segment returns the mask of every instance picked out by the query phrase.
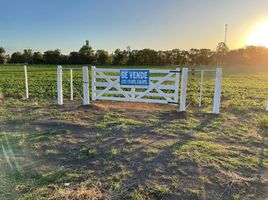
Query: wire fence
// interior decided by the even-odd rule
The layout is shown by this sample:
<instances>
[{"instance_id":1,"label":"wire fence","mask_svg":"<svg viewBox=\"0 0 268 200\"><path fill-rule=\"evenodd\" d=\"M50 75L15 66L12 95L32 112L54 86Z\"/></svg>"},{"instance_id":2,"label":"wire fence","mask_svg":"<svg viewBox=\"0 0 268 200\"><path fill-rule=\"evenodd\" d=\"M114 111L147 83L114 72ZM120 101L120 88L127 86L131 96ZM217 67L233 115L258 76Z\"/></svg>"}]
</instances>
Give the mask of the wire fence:
<instances>
[{"instance_id":1,"label":"wire fence","mask_svg":"<svg viewBox=\"0 0 268 200\"><path fill-rule=\"evenodd\" d=\"M57 68L48 69L28 68L27 71L27 80L29 93L29 97L32 98L57 99ZM0 91L5 97L22 98L26 98L25 72L23 67L16 67L19 69L10 69L6 68L0 70ZM82 71L74 71L73 74L73 86L75 89L74 98L81 98L82 86ZM63 77L63 94L65 98L70 98L70 85L69 74L66 70Z\"/></svg>"},{"instance_id":2,"label":"wire fence","mask_svg":"<svg viewBox=\"0 0 268 200\"><path fill-rule=\"evenodd\" d=\"M57 68L47 68L27 67L27 80L28 86L29 98L56 99L57 97ZM0 91L5 97L22 98L26 98L25 73L24 69L21 65L21 67L11 68L8 67L4 68L0 68ZM187 104L193 106L200 106L200 82L201 80L200 73L189 73L188 81L187 98ZM204 80L202 83L202 106L212 105L214 92L215 82L215 76L210 73L204 74ZM72 70L73 92L73 98L81 100L83 92L82 90L83 86L82 74L82 70ZM62 79L63 97L66 99L71 99L70 74L70 70L64 70ZM89 80L89 88L91 88L91 80ZM88 77L91 79L91 76Z\"/></svg>"}]
</instances>

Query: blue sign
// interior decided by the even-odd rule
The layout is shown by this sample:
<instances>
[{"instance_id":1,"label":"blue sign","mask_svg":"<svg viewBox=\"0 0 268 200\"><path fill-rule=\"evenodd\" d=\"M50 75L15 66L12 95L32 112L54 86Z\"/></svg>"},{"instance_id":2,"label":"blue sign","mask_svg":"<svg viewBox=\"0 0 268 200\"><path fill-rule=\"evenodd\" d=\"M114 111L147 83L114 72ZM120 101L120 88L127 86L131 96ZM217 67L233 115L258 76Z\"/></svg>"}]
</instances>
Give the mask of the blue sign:
<instances>
[{"instance_id":1,"label":"blue sign","mask_svg":"<svg viewBox=\"0 0 268 200\"><path fill-rule=\"evenodd\" d=\"M148 86L149 84L149 70L120 70L120 85L133 85L144 86Z\"/></svg>"}]
</instances>

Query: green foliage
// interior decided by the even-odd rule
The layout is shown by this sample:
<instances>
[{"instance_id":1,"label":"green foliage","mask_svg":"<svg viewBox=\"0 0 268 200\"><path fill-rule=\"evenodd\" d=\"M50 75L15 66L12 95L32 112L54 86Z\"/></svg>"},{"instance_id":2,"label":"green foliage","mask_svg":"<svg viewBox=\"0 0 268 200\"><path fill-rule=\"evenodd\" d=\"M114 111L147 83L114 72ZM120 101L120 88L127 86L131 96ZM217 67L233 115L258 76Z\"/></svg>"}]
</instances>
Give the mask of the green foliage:
<instances>
[{"instance_id":1,"label":"green foliage","mask_svg":"<svg viewBox=\"0 0 268 200\"><path fill-rule=\"evenodd\" d=\"M40 52L34 52L33 57L33 63L38 64L43 64L44 62L43 54Z\"/></svg>"},{"instance_id":2,"label":"green foliage","mask_svg":"<svg viewBox=\"0 0 268 200\"><path fill-rule=\"evenodd\" d=\"M95 54L95 59L96 59L95 63L100 65L104 65L111 64L108 52L104 50L97 50Z\"/></svg>"},{"instance_id":3,"label":"green foliage","mask_svg":"<svg viewBox=\"0 0 268 200\"><path fill-rule=\"evenodd\" d=\"M258 168L259 160L257 155L252 155L244 154L235 150L231 150L231 147L227 148L219 144L213 142L201 141L196 140L187 143L181 146L179 144L174 150L174 155L178 156L181 158L193 159L196 162L201 165L210 165L218 169L224 168L231 170L236 170L239 168L243 168L249 170L257 170Z\"/></svg>"},{"instance_id":4,"label":"green foliage","mask_svg":"<svg viewBox=\"0 0 268 200\"><path fill-rule=\"evenodd\" d=\"M23 53L24 61L24 63L33 64L33 54L31 49L25 49Z\"/></svg>"},{"instance_id":5,"label":"green foliage","mask_svg":"<svg viewBox=\"0 0 268 200\"><path fill-rule=\"evenodd\" d=\"M262 130L266 130L267 132L268 128L268 116L264 116L266 117L262 117L259 121L259 125L261 129Z\"/></svg>"},{"instance_id":6,"label":"green foliage","mask_svg":"<svg viewBox=\"0 0 268 200\"><path fill-rule=\"evenodd\" d=\"M170 190L168 186L166 185L165 185L156 184L152 185L150 189L152 194L157 198L155 199L162 199L165 195L169 194Z\"/></svg>"},{"instance_id":7,"label":"green foliage","mask_svg":"<svg viewBox=\"0 0 268 200\"><path fill-rule=\"evenodd\" d=\"M73 64L81 64L82 63L81 60L81 56L79 52L70 52L69 57L69 62Z\"/></svg>"},{"instance_id":8,"label":"green foliage","mask_svg":"<svg viewBox=\"0 0 268 200\"><path fill-rule=\"evenodd\" d=\"M94 51L90 45L89 46L89 41L87 40L85 45L83 45L81 49L80 48L79 52L81 59L81 63L86 64L92 64L94 60Z\"/></svg>"},{"instance_id":9,"label":"green foliage","mask_svg":"<svg viewBox=\"0 0 268 200\"><path fill-rule=\"evenodd\" d=\"M43 56L44 58L44 62L47 64L56 64L56 63L60 64L62 63L61 54L61 53L59 49L55 49L57 50L51 51L53 50L45 51Z\"/></svg>"},{"instance_id":10,"label":"green foliage","mask_svg":"<svg viewBox=\"0 0 268 200\"><path fill-rule=\"evenodd\" d=\"M22 53L20 52L14 52L11 56L10 63L24 63L24 57Z\"/></svg>"},{"instance_id":11,"label":"green foliage","mask_svg":"<svg viewBox=\"0 0 268 200\"><path fill-rule=\"evenodd\" d=\"M39 52L34 52L30 49L25 49L23 53L19 52L14 52L11 56L10 63L25 63L42 64L40 63L49 64L88 64L105 65L109 64L118 65L173 65L191 65L189 66L202 65L208 66L221 65L228 66L239 65L244 67L248 66L256 68L258 66L267 68L268 58L268 48L256 46L246 46L248 47L233 50L229 50L227 46L224 42L220 42L216 48L216 51L204 48L198 49L193 48L188 51L178 49L174 49L165 51L158 51L146 48L141 50L133 50L128 46L125 50L116 49L111 55L105 50L95 50L89 45L89 41L87 39L86 43L82 46L78 52L73 51L68 55L62 55L59 49L45 51L43 55ZM8 61L9 61L9 55L5 55L5 50L1 47L0 54L0 65Z\"/></svg>"},{"instance_id":12,"label":"green foliage","mask_svg":"<svg viewBox=\"0 0 268 200\"><path fill-rule=\"evenodd\" d=\"M4 48L2 47L0 47L0 64L4 64L6 62L6 58L5 53L6 53Z\"/></svg>"},{"instance_id":13,"label":"green foliage","mask_svg":"<svg viewBox=\"0 0 268 200\"><path fill-rule=\"evenodd\" d=\"M115 158L119 153L119 150L115 148L112 148L108 153L108 154L111 158Z\"/></svg>"},{"instance_id":14,"label":"green foliage","mask_svg":"<svg viewBox=\"0 0 268 200\"><path fill-rule=\"evenodd\" d=\"M197 189L190 189L189 188L188 193L190 200L196 200L200 199L201 194L200 196L201 191Z\"/></svg>"}]
</instances>

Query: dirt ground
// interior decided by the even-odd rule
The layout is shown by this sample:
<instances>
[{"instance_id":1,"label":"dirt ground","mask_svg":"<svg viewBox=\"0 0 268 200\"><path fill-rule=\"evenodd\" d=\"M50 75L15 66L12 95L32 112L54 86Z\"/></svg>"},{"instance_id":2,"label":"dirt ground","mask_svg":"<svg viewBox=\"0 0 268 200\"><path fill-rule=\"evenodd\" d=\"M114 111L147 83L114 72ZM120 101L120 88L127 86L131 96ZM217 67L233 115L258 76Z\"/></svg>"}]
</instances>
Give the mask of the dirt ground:
<instances>
[{"instance_id":1,"label":"dirt ground","mask_svg":"<svg viewBox=\"0 0 268 200\"><path fill-rule=\"evenodd\" d=\"M0 123L2 151L0 155L1 167L0 177L2 181L0 199L151 199L264 199L268 197L267 145L266 141L267 131L267 126L257 126L255 122L250 121L249 116L229 112L227 106L221 115L208 114L205 110L191 109L185 113L178 112L178 106L154 104L111 102L96 102L88 107L79 106L69 102L62 106L33 102L17 102L16 106L8 101L1 106Z\"/></svg>"}]
</instances>

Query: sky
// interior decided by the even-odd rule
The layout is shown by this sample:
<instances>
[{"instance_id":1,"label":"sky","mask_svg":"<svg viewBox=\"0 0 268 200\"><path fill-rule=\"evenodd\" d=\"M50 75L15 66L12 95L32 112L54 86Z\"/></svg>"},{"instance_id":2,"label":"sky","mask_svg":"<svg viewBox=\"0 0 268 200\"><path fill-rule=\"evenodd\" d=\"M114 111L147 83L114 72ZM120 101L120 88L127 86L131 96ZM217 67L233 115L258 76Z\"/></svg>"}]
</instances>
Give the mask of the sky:
<instances>
[{"instance_id":1,"label":"sky","mask_svg":"<svg viewBox=\"0 0 268 200\"><path fill-rule=\"evenodd\" d=\"M111 53L117 48L124 49L129 46L133 49L138 49L149 48L157 50L165 50L177 48L187 50L191 48L206 48L215 49L218 42L224 41L224 32L225 24L228 24L228 31L227 44L232 49L245 46L245 41L258 22L268 19L268 0L150 0L0 0L0 46L4 47L8 53L30 48L36 51L41 51L59 49L64 53L68 53L71 51L78 51L85 42L85 40L89 40L93 49L103 49L107 50Z\"/></svg>"}]
</instances>

